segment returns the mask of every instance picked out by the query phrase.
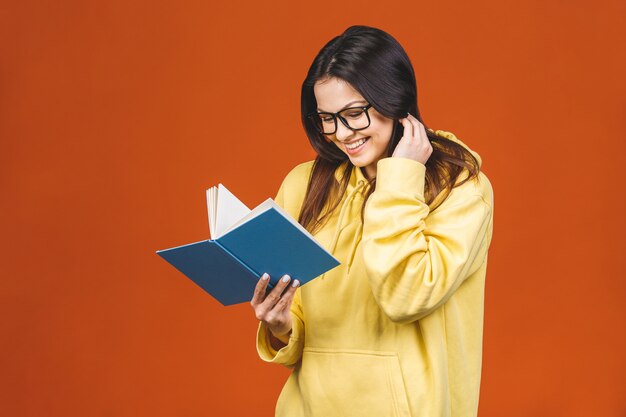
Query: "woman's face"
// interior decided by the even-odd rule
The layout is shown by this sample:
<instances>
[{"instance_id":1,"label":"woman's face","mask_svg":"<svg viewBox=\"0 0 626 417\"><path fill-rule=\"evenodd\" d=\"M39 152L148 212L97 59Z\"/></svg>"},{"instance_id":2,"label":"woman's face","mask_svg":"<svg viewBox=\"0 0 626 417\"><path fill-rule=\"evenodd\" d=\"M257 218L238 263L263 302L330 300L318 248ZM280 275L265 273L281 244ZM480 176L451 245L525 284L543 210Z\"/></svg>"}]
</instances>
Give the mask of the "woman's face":
<instances>
[{"instance_id":1,"label":"woman's face","mask_svg":"<svg viewBox=\"0 0 626 417\"><path fill-rule=\"evenodd\" d=\"M335 134L324 136L333 143L348 156L353 165L363 168L367 177L372 178L376 176L376 164L381 158L385 157L388 144L390 140L394 121L379 113L372 107L368 108L371 124L363 130L354 131L345 126L338 118ZM321 80L315 83L314 92L318 106L316 111L334 113L342 110L347 107L362 106L369 104L350 84L338 78L333 77Z\"/></svg>"}]
</instances>

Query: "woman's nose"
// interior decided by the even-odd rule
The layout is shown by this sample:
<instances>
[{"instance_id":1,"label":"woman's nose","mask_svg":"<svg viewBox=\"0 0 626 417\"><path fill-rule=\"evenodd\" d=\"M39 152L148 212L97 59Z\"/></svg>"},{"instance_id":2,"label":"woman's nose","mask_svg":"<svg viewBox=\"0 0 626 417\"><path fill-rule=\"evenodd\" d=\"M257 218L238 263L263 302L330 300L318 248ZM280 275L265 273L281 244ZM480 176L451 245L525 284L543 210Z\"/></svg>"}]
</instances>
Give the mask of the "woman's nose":
<instances>
[{"instance_id":1,"label":"woman's nose","mask_svg":"<svg viewBox=\"0 0 626 417\"><path fill-rule=\"evenodd\" d=\"M345 126L339 119L337 122L336 138L340 141L344 141L350 138L354 133L354 131Z\"/></svg>"}]
</instances>

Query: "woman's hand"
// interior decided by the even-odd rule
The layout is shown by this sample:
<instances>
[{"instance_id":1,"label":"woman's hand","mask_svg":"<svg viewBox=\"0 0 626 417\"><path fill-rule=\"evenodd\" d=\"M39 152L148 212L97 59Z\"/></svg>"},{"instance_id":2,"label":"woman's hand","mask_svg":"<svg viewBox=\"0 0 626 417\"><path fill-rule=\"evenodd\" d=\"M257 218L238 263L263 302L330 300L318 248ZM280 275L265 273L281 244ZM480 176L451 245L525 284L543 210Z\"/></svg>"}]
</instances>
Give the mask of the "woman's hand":
<instances>
[{"instance_id":1,"label":"woman's hand","mask_svg":"<svg viewBox=\"0 0 626 417\"><path fill-rule=\"evenodd\" d=\"M268 274L263 274L256 286L251 305L255 312L257 319L265 323L268 327L274 337L286 344L292 328L292 319L290 309L295 292L299 284L299 280L294 280L290 286L289 284L291 279L288 275L284 276L266 296L266 291L270 278ZM285 292L285 288L289 285L289 287Z\"/></svg>"},{"instance_id":2,"label":"woman's hand","mask_svg":"<svg viewBox=\"0 0 626 417\"><path fill-rule=\"evenodd\" d=\"M430 142L428 138L423 124L409 113L406 118L399 119L399 122L404 126L404 133L393 153L392 157L401 157L411 159L419 162L425 164L432 153L433 150Z\"/></svg>"}]
</instances>

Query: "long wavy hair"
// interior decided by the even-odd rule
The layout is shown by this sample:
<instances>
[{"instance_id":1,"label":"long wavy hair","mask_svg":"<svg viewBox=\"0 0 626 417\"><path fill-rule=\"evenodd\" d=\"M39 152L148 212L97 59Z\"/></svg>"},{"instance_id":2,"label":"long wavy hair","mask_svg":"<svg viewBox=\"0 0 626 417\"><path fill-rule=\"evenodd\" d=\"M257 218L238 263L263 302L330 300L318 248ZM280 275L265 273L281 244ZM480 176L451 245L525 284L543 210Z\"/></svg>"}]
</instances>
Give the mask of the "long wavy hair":
<instances>
[{"instance_id":1,"label":"long wavy hair","mask_svg":"<svg viewBox=\"0 0 626 417\"><path fill-rule=\"evenodd\" d=\"M382 30L367 26L351 26L340 35L333 38L317 54L302 85L301 94L301 116L303 125L309 140L317 154L298 221L312 233L318 230L338 206L347 187L353 167L347 155L334 144L326 139L307 116L317 110L317 104L314 89L315 82L331 77L340 79L348 83L366 99L376 111L386 117L397 120L411 113L425 126L433 151L426 164L425 199L430 206L437 197L438 203L431 210L443 202L453 188L479 175L479 164L475 157L462 145L431 132L421 117L417 103L417 89L414 70L408 56L400 44L390 35ZM385 156L391 156L405 129L400 123L395 123ZM365 197L365 202L375 188L375 178L370 178ZM339 182L335 177L336 169L342 169ZM464 169L468 173L467 177L457 182Z\"/></svg>"}]
</instances>

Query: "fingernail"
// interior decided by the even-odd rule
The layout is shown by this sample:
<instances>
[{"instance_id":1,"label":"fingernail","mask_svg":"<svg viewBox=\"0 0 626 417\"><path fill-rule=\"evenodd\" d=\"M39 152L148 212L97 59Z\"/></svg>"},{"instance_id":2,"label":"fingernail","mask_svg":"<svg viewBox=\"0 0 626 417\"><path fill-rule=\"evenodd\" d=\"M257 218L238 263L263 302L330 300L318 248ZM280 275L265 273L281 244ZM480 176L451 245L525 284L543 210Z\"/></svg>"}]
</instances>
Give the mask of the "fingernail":
<instances>
[{"instance_id":1,"label":"fingernail","mask_svg":"<svg viewBox=\"0 0 626 417\"><path fill-rule=\"evenodd\" d=\"M282 281L286 283L287 281L288 283L290 279L289 275L284 275L282 279Z\"/></svg>"},{"instance_id":2,"label":"fingernail","mask_svg":"<svg viewBox=\"0 0 626 417\"><path fill-rule=\"evenodd\" d=\"M261 278L264 280L265 280L269 279L269 275L266 273L264 273Z\"/></svg>"},{"instance_id":3,"label":"fingernail","mask_svg":"<svg viewBox=\"0 0 626 417\"><path fill-rule=\"evenodd\" d=\"M299 281L298 280L294 280L293 284L292 282L292 287L297 287L299 285Z\"/></svg>"}]
</instances>

